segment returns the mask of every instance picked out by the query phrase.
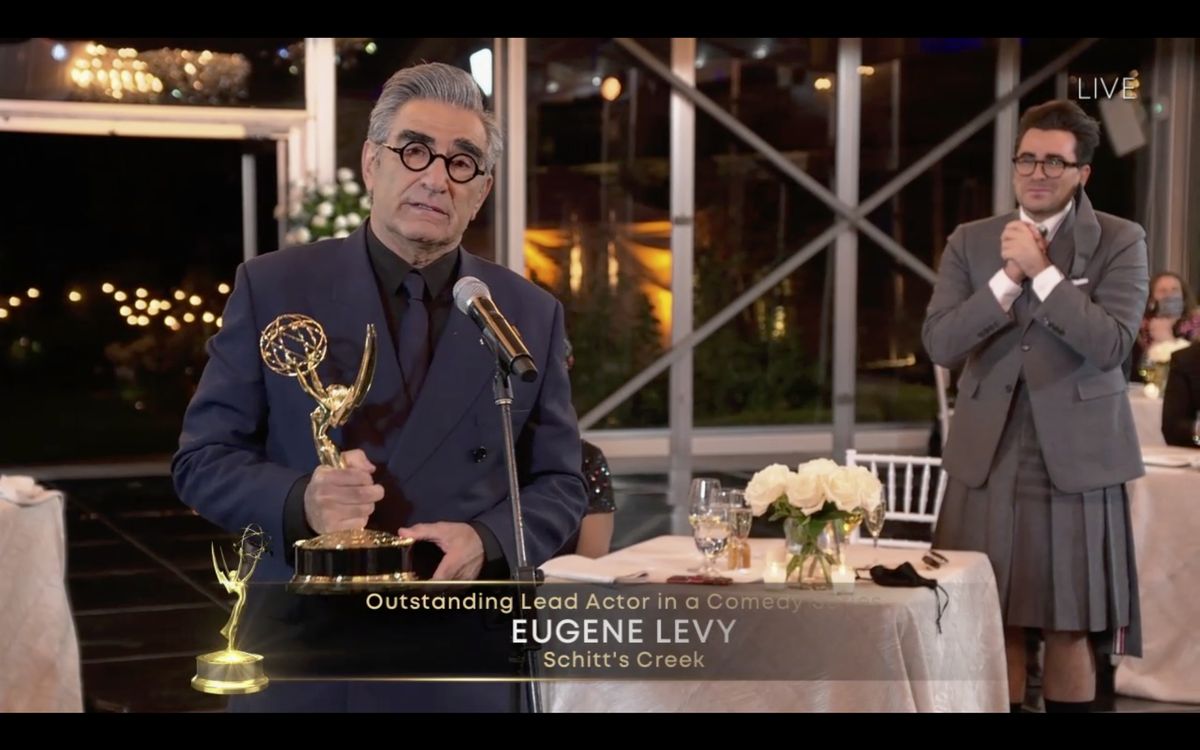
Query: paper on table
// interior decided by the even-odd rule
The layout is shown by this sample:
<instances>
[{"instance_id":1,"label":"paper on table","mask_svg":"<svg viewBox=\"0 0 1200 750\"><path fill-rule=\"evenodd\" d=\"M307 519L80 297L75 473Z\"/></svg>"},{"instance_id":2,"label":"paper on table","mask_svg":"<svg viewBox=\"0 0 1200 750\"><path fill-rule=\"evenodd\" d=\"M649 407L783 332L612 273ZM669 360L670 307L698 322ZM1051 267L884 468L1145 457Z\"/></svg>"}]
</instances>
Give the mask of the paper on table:
<instances>
[{"instance_id":1,"label":"paper on table","mask_svg":"<svg viewBox=\"0 0 1200 750\"><path fill-rule=\"evenodd\" d=\"M1152 466L1171 468L1200 468L1200 456L1193 458L1182 456L1166 454L1160 455L1149 454L1143 456L1143 460L1144 464Z\"/></svg>"},{"instance_id":2,"label":"paper on table","mask_svg":"<svg viewBox=\"0 0 1200 750\"><path fill-rule=\"evenodd\" d=\"M575 581L597 583L608 583L645 580L648 574L646 570L627 564L618 563L576 555L567 555L547 561L541 568L547 577L558 578Z\"/></svg>"}]
</instances>

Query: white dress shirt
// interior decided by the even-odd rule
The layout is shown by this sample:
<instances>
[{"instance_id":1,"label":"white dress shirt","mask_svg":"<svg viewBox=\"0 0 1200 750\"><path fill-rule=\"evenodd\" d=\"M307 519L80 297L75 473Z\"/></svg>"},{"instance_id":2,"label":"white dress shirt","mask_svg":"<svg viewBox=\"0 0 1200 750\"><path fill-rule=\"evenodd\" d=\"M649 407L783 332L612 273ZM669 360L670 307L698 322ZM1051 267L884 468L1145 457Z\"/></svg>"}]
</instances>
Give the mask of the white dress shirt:
<instances>
[{"instance_id":1,"label":"white dress shirt","mask_svg":"<svg viewBox=\"0 0 1200 750\"><path fill-rule=\"evenodd\" d=\"M1009 312L1013 304L1022 292L1022 286L1013 281L1002 268L988 281L994 295L1004 311ZM1038 228L1048 244L1052 242L1063 220L1073 207L1073 199L1063 210L1041 222L1036 221L1026 213L1023 207L1019 210L1019 219ZM1057 267L1050 264L1033 278L1032 287L1039 300L1043 302L1064 277Z\"/></svg>"}]
</instances>

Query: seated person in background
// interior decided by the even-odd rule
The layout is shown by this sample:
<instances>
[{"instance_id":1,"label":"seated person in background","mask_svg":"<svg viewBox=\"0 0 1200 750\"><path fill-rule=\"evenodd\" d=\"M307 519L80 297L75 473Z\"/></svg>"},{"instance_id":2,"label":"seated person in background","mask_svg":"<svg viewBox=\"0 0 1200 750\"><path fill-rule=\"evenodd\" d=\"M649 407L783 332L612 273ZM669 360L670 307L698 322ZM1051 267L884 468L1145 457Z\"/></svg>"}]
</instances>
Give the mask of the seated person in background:
<instances>
[{"instance_id":1,"label":"seated person in background","mask_svg":"<svg viewBox=\"0 0 1200 750\"><path fill-rule=\"evenodd\" d=\"M603 452L596 445L583 440L583 470L588 498L588 507L582 520L581 527L574 553L594 559L609 553L613 534L615 505L610 470Z\"/></svg>"},{"instance_id":2,"label":"seated person in background","mask_svg":"<svg viewBox=\"0 0 1200 750\"><path fill-rule=\"evenodd\" d=\"M1149 300L1132 353L1131 380L1142 381L1140 370L1149 347L1156 343L1178 339L1193 341L1200 339L1200 310L1195 307L1186 284L1180 276L1171 272L1158 273L1151 281Z\"/></svg>"},{"instance_id":3,"label":"seated person in background","mask_svg":"<svg viewBox=\"0 0 1200 750\"><path fill-rule=\"evenodd\" d=\"M588 500L588 505L578 533L560 551L560 555L575 554L595 559L609 553L614 527L615 502L609 466L603 453L597 446L585 440L582 444L582 471L584 476ZM573 368L574 360L571 342L566 340L566 355L568 372Z\"/></svg>"},{"instance_id":4,"label":"seated person in background","mask_svg":"<svg viewBox=\"0 0 1200 750\"><path fill-rule=\"evenodd\" d=\"M1194 342L1190 347L1180 350L1172 356L1170 370L1164 395L1162 425L1163 437L1168 445L1200 447L1200 426L1197 422L1197 414L1200 410L1200 344Z\"/></svg>"}]
</instances>

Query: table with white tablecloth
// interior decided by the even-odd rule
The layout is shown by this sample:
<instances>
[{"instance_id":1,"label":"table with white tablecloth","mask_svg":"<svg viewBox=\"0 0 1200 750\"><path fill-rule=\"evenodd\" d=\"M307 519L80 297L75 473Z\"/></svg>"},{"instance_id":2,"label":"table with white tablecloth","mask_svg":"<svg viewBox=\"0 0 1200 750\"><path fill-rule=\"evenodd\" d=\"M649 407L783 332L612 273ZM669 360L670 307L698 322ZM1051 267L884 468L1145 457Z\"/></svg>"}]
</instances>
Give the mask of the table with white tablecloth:
<instances>
[{"instance_id":1,"label":"table with white tablecloth","mask_svg":"<svg viewBox=\"0 0 1200 750\"><path fill-rule=\"evenodd\" d=\"M1147 462L1147 475L1129 484L1132 525L1138 572L1143 633L1143 657L1123 657L1116 670L1115 689L1120 694L1161 701L1200 703L1200 449L1164 447L1142 451ZM1192 462L1197 468L1153 465Z\"/></svg>"},{"instance_id":2,"label":"table with white tablecloth","mask_svg":"<svg viewBox=\"0 0 1200 750\"><path fill-rule=\"evenodd\" d=\"M1129 387L1129 398L1133 413L1135 429L1142 450L1167 447L1162 432L1162 424L1163 404L1161 396L1157 397L1147 396L1144 391L1145 385L1140 383L1132 383Z\"/></svg>"},{"instance_id":3,"label":"table with white tablecloth","mask_svg":"<svg viewBox=\"0 0 1200 750\"><path fill-rule=\"evenodd\" d=\"M65 586L66 548L63 512L64 504L62 493L45 491L26 478L0 476L0 604L0 712L62 712L83 710L79 650Z\"/></svg>"},{"instance_id":4,"label":"table with white tablecloth","mask_svg":"<svg viewBox=\"0 0 1200 750\"><path fill-rule=\"evenodd\" d=\"M804 670L814 678L790 680L553 681L541 685L547 709L554 712L796 711L928 712L945 711L1004 712L1009 709L1002 624L992 567L984 555L971 552L944 552L951 562L935 570L921 563L922 551L853 546L846 551L848 565L861 567L876 563L892 566L908 561L924 576L936 579L950 595L938 632L936 594L929 588L885 588L868 581L858 581L851 596L816 590L783 589L781 595L806 598L808 606L799 617L771 621L780 632L759 632L742 648L770 649L781 660L804 659ZM622 576L633 570L646 572L649 581L662 581L672 574L686 573L700 558L690 537L664 536L621 550L597 561ZM782 540L752 539L752 569L760 573L768 553L782 551Z\"/></svg>"}]
</instances>

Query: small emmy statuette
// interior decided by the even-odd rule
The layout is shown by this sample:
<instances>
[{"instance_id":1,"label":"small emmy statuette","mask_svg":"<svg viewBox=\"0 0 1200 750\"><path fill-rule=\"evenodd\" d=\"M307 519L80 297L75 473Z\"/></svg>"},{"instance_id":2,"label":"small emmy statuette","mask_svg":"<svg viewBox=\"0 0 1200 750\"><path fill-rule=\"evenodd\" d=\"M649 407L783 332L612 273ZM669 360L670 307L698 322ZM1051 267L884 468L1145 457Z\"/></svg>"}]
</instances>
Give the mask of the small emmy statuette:
<instances>
[{"instance_id":1,"label":"small emmy statuette","mask_svg":"<svg viewBox=\"0 0 1200 750\"><path fill-rule=\"evenodd\" d=\"M220 632L227 640L226 649L197 656L197 675L191 680L192 687L201 692L222 695L232 695L256 693L264 689L269 681L263 670L263 659L261 655L244 652L236 649L236 638L239 621L245 604L247 584L267 547L267 539L263 531L255 525L245 529L237 546L238 561L236 567L229 568L221 551L218 564L218 553L214 544L212 553L214 569L218 579L228 593L235 594L237 599L227 623Z\"/></svg>"}]
</instances>

